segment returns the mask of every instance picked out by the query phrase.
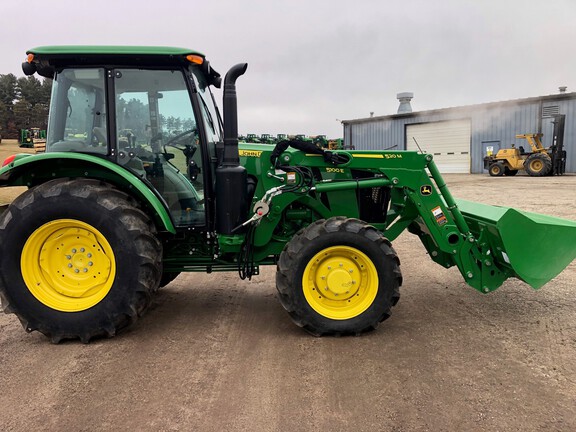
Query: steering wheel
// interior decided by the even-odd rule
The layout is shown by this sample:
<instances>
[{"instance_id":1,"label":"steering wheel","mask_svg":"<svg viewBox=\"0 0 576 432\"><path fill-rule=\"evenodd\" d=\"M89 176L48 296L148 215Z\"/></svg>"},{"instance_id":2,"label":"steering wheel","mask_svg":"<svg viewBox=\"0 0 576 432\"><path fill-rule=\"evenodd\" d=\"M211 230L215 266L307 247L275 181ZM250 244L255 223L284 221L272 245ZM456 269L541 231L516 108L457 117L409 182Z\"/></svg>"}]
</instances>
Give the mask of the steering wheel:
<instances>
[{"instance_id":1,"label":"steering wheel","mask_svg":"<svg viewBox=\"0 0 576 432\"><path fill-rule=\"evenodd\" d=\"M194 142L194 136L198 134L198 132L197 128L193 128L176 135L169 139L164 145L167 146L171 146L176 147L178 146L174 144L182 138L188 135L193 134L192 139Z\"/></svg>"},{"instance_id":2,"label":"steering wheel","mask_svg":"<svg viewBox=\"0 0 576 432\"><path fill-rule=\"evenodd\" d=\"M186 157L186 163L188 164L192 158L196 151L198 147L196 143L196 137L198 133L197 128L193 128L176 135L169 139L164 145L164 153L168 160L174 157L174 155L167 152L166 147L170 146L176 148L184 153ZM185 144L178 145L178 141L188 135L192 135L190 141L187 140Z\"/></svg>"}]
</instances>

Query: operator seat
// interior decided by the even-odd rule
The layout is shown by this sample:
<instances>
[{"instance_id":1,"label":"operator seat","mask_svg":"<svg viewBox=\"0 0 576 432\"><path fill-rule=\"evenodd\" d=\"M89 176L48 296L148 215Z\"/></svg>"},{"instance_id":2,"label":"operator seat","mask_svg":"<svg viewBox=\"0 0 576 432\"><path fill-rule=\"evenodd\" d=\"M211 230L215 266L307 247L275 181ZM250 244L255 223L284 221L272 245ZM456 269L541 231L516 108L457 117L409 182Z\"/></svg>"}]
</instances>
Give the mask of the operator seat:
<instances>
[{"instance_id":1,"label":"operator seat","mask_svg":"<svg viewBox=\"0 0 576 432\"><path fill-rule=\"evenodd\" d=\"M93 129L93 133L101 146L102 144L105 148L107 145L107 138L106 133L104 128L100 127L94 127Z\"/></svg>"}]
</instances>

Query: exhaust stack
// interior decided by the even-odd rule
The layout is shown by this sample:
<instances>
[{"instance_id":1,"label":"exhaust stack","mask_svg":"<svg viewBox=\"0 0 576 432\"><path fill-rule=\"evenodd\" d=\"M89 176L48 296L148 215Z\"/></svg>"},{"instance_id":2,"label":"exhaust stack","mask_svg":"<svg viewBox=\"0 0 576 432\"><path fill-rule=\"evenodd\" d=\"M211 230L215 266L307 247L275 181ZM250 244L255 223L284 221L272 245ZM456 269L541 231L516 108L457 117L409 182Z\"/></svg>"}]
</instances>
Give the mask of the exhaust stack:
<instances>
[{"instance_id":1,"label":"exhaust stack","mask_svg":"<svg viewBox=\"0 0 576 432\"><path fill-rule=\"evenodd\" d=\"M231 234L246 218L249 203L247 203L247 176L246 169L239 164L238 140L238 129L236 83L237 78L244 74L247 68L247 63L242 63L234 66L229 70L224 79L223 102L224 128L224 146L221 164L216 169L216 231L223 234Z\"/></svg>"},{"instance_id":2,"label":"exhaust stack","mask_svg":"<svg viewBox=\"0 0 576 432\"><path fill-rule=\"evenodd\" d=\"M222 162L222 166L239 166L238 145L238 126L237 109L236 80L247 71L247 63L242 63L234 66L227 72L224 82L223 99L224 131L224 154Z\"/></svg>"}]
</instances>

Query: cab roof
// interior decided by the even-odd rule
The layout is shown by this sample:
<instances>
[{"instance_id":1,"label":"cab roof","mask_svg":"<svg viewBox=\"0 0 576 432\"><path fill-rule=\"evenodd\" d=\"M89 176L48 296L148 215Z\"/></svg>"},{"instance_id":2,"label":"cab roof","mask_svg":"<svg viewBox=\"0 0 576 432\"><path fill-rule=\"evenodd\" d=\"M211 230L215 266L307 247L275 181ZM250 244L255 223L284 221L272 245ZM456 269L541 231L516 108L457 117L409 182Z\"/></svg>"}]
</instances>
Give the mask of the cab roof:
<instances>
[{"instance_id":1,"label":"cab roof","mask_svg":"<svg viewBox=\"0 0 576 432\"><path fill-rule=\"evenodd\" d=\"M61 46L42 46L30 49L25 53L46 56L77 55L123 55L121 56L136 55L183 56L193 54L205 57L202 53L191 49L178 47L156 46L102 45L63 45Z\"/></svg>"},{"instance_id":2,"label":"cab roof","mask_svg":"<svg viewBox=\"0 0 576 432\"><path fill-rule=\"evenodd\" d=\"M197 51L186 48L161 46L93 45L64 45L62 46L42 46L30 49L26 53L30 67L23 65L24 72L28 75L36 72L42 76L52 78L57 70L67 67L90 67L99 66L112 67L127 66L150 67L177 67L193 63L205 66L207 75L218 74L210 70L203 54Z\"/></svg>"}]
</instances>

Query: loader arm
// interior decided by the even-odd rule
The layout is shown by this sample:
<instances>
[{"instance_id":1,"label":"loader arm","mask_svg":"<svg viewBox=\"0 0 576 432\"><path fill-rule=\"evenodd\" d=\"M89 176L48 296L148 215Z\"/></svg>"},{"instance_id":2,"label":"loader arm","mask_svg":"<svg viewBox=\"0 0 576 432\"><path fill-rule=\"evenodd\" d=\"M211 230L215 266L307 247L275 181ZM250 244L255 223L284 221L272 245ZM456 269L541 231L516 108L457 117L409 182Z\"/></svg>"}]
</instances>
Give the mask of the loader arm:
<instances>
[{"instance_id":1,"label":"loader arm","mask_svg":"<svg viewBox=\"0 0 576 432\"><path fill-rule=\"evenodd\" d=\"M482 215L472 212L466 216L462 213L435 164L431 155L416 155L424 160L424 165L419 173L410 171L383 168L383 172L387 175L395 174L393 180L394 190L384 232L385 236L392 240L396 238L406 229L418 236L432 260L446 268L456 265L467 283L477 290L486 293L497 289L506 279L515 275L511 269L493 250L497 245L486 240L489 225L477 225L474 233L469 223L473 217Z\"/></svg>"},{"instance_id":2,"label":"loader arm","mask_svg":"<svg viewBox=\"0 0 576 432\"><path fill-rule=\"evenodd\" d=\"M428 193L424 179L420 177L421 184L419 192L411 177L415 174L410 174L406 179L398 172L396 188L402 185L403 194L396 194L397 199L392 201L384 234L391 239L396 238L406 227L420 238L430 257L444 267L457 266L468 285L483 293L488 293L498 288L508 277L517 277L537 290L557 275L576 258L576 222L530 212L454 199L430 155L423 156L427 162L425 169L435 187ZM389 175L391 170L383 169Z\"/></svg>"}]
</instances>

